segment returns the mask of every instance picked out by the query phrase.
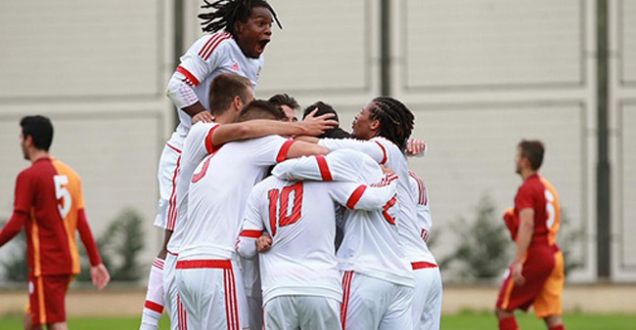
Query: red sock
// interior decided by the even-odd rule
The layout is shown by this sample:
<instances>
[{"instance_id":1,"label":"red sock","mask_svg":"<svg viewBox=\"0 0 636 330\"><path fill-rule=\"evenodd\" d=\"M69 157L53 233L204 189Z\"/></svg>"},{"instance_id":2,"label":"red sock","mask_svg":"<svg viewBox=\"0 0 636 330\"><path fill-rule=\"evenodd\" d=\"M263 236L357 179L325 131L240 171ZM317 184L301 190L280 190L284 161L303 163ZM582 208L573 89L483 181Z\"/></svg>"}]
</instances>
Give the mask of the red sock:
<instances>
[{"instance_id":1,"label":"red sock","mask_svg":"<svg viewBox=\"0 0 636 330\"><path fill-rule=\"evenodd\" d=\"M509 317L502 319L500 319L498 323L499 325L499 330L518 330L519 328L517 324L516 320L514 316L510 317Z\"/></svg>"},{"instance_id":2,"label":"red sock","mask_svg":"<svg viewBox=\"0 0 636 330\"><path fill-rule=\"evenodd\" d=\"M561 324L559 325L553 326L548 329L550 330L565 330L565 328L563 324Z\"/></svg>"}]
</instances>

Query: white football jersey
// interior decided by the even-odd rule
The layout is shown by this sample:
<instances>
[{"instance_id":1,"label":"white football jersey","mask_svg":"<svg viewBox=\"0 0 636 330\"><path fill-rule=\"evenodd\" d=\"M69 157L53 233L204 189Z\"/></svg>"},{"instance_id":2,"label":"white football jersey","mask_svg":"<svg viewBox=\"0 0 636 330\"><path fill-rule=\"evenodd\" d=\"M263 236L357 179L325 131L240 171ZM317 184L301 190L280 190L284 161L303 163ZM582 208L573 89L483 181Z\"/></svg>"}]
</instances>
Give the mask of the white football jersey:
<instances>
[{"instance_id":1,"label":"white football jersey","mask_svg":"<svg viewBox=\"0 0 636 330\"><path fill-rule=\"evenodd\" d=\"M351 270L394 283L399 285L414 286L414 280L411 266L404 256L396 224L396 217L399 213L395 197L379 211L361 211L348 209L344 211L344 238L337 253L340 271L346 271ZM275 176L289 180L299 180L303 179L331 181L358 181L373 185L381 186L387 183L383 173L376 161L363 153L352 150L339 150L325 156L305 157L298 159L286 161L276 166L272 172Z\"/></svg>"},{"instance_id":2,"label":"white football jersey","mask_svg":"<svg viewBox=\"0 0 636 330\"><path fill-rule=\"evenodd\" d=\"M429 237L432 226L432 219L429 201L428 191L422 179L417 176L413 171L409 171L409 180L412 194L416 197L417 202L416 207L416 211L417 219L416 223L419 228L420 238L423 242L423 249L420 250L420 255L418 260L410 260L413 261L423 261L436 264L436 261L433 255L428 248L427 242Z\"/></svg>"},{"instance_id":3,"label":"white football jersey","mask_svg":"<svg viewBox=\"0 0 636 330\"><path fill-rule=\"evenodd\" d=\"M258 82L259 77L264 61L262 56L256 59L246 57L232 36L226 32L218 32L213 34L204 36L195 41L192 45L180 59L180 63L168 84L168 95L178 109L178 114L180 121L177 131L183 133L188 131L191 126L191 117L185 112L181 108L191 105L199 101L206 109L210 110L209 99L209 88L214 78L222 73L234 73L248 78L254 88Z\"/></svg>"},{"instance_id":4,"label":"white football jersey","mask_svg":"<svg viewBox=\"0 0 636 330\"><path fill-rule=\"evenodd\" d=\"M289 295L314 295L327 297L341 301L342 296L341 277L337 267L334 244L335 234L335 202L350 209L381 211L386 203L395 196L397 183L393 180L386 185L374 187L354 182L344 182L288 181L271 176L255 186L251 193L245 210L243 227L239 239L239 253L244 257L252 257L256 253L255 241L265 229L272 238L271 249L259 255L264 305L274 297Z\"/></svg>"},{"instance_id":5,"label":"white football jersey","mask_svg":"<svg viewBox=\"0 0 636 330\"><path fill-rule=\"evenodd\" d=\"M397 221L400 238L406 258L411 262L416 261L420 261L423 256L430 253L424 240L420 237L421 229L418 223L416 211L416 195L412 193L409 180L408 167L407 159L400 149L392 142L382 137L376 137L367 141L352 139L324 139L320 140L320 144L331 150L346 148L360 151L370 156L380 164L384 165L393 170L398 177L398 191L397 196L400 212Z\"/></svg>"},{"instance_id":6,"label":"white football jersey","mask_svg":"<svg viewBox=\"0 0 636 330\"><path fill-rule=\"evenodd\" d=\"M187 203L188 191L192 176L196 168L199 164L206 156L215 152L217 148L213 147L211 143L211 137L215 129L221 125L214 123L207 123L199 122L192 126L184 142L180 160L180 169L176 178L176 189L171 199L174 199L176 207L168 216L168 224L167 229L174 231L167 246L168 250L173 253L178 253L178 249L183 237L184 232L182 224L187 219Z\"/></svg>"},{"instance_id":7,"label":"white football jersey","mask_svg":"<svg viewBox=\"0 0 636 330\"><path fill-rule=\"evenodd\" d=\"M179 260L194 259L232 259L235 255L235 245L241 225L245 203L253 186L265 176L268 167L285 159L290 146L293 140L287 140L279 136L272 135L255 139L227 143L212 154L208 156L197 166L190 182L187 205L187 220L182 227L184 232L183 239L179 248Z\"/></svg>"}]
</instances>

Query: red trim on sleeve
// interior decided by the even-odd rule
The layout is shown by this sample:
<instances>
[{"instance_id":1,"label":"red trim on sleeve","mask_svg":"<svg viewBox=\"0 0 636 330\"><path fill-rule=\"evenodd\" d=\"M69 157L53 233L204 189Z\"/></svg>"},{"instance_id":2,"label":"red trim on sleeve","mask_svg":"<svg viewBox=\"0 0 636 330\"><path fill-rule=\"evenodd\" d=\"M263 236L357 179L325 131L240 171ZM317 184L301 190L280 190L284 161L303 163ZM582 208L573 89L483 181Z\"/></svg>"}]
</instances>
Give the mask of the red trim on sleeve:
<instances>
[{"instance_id":1,"label":"red trim on sleeve","mask_svg":"<svg viewBox=\"0 0 636 330\"><path fill-rule=\"evenodd\" d=\"M27 214L20 212L14 212L12 216L9 221L5 225L0 232L0 247L15 237L19 233L26 222L29 218Z\"/></svg>"},{"instance_id":2,"label":"red trim on sleeve","mask_svg":"<svg viewBox=\"0 0 636 330\"><path fill-rule=\"evenodd\" d=\"M243 230L240 234L239 236L244 237L255 238L259 238L262 234L263 232L260 230Z\"/></svg>"},{"instance_id":3,"label":"red trim on sleeve","mask_svg":"<svg viewBox=\"0 0 636 330\"><path fill-rule=\"evenodd\" d=\"M202 59L207 60L219 44L223 41L231 38L231 34L224 32L223 33L219 32L212 35L204 45L198 54Z\"/></svg>"},{"instance_id":4,"label":"red trim on sleeve","mask_svg":"<svg viewBox=\"0 0 636 330\"><path fill-rule=\"evenodd\" d=\"M282 146L280 149L278 154L276 158L276 162L280 162L284 161L287 157L289 150L295 141L292 139L288 139Z\"/></svg>"},{"instance_id":5,"label":"red trim on sleeve","mask_svg":"<svg viewBox=\"0 0 636 330\"><path fill-rule=\"evenodd\" d=\"M102 263L102 261L89 226L85 214L84 209L78 209L78 221L77 228L79 232L82 241L85 247L91 266L96 266Z\"/></svg>"},{"instance_id":6,"label":"red trim on sleeve","mask_svg":"<svg viewBox=\"0 0 636 330\"><path fill-rule=\"evenodd\" d=\"M411 263L413 271L414 270L416 270L428 268L437 268L438 266L436 264L424 261L420 261L418 262L413 262Z\"/></svg>"},{"instance_id":7,"label":"red trim on sleeve","mask_svg":"<svg viewBox=\"0 0 636 330\"><path fill-rule=\"evenodd\" d=\"M214 132L219 126L220 125L216 125L210 129L206 136L205 141L205 147L209 155L210 154L211 154L219 149L222 146L215 147L212 143L212 137L214 133Z\"/></svg>"},{"instance_id":8,"label":"red trim on sleeve","mask_svg":"<svg viewBox=\"0 0 636 330\"><path fill-rule=\"evenodd\" d=\"M144 307L160 314L163 312L164 306L148 300L146 300L144 304Z\"/></svg>"},{"instance_id":9,"label":"red trim on sleeve","mask_svg":"<svg viewBox=\"0 0 636 330\"><path fill-rule=\"evenodd\" d=\"M367 187L366 185L361 185L357 188L356 188L347 201L346 206L348 208L352 210L361 198L363 194Z\"/></svg>"},{"instance_id":10,"label":"red trim on sleeve","mask_svg":"<svg viewBox=\"0 0 636 330\"><path fill-rule=\"evenodd\" d=\"M333 179L325 157L322 155L317 155L315 157L317 161L321 176L324 181L332 181Z\"/></svg>"},{"instance_id":11,"label":"red trim on sleeve","mask_svg":"<svg viewBox=\"0 0 636 330\"><path fill-rule=\"evenodd\" d=\"M379 163L382 164L382 165L386 163L388 159L387 154L387 152L384 146L379 142L378 141L374 141L381 149L383 154L383 158L381 162Z\"/></svg>"},{"instance_id":12,"label":"red trim on sleeve","mask_svg":"<svg viewBox=\"0 0 636 330\"><path fill-rule=\"evenodd\" d=\"M181 66L176 67L176 71L184 75L186 79L186 83L187 83L192 86L197 86L201 83L200 82L196 77L185 68Z\"/></svg>"}]
</instances>

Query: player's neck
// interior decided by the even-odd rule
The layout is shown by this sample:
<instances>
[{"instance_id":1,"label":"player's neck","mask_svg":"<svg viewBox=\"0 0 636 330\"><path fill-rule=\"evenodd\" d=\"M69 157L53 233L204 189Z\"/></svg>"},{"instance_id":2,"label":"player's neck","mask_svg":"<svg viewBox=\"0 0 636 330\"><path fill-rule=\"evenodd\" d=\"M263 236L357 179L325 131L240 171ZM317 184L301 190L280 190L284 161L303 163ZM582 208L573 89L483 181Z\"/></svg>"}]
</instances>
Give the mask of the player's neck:
<instances>
[{"instance_id":1,"label":"player's neck","mask_svg":"<svg viewBox=\"0 0 636 330\"><path fill-rule=\"evenodd\" d=\"M35 149L30 151L28 157L31 162L31 163L35 163L37 160L50 157L49 152L42 150Z\"/></svg>"},{"instance_id":2,"label":"player's neck","mask_svg":"<svg viewBox=\"0 0 636 330\"><path fill-rule=\"evenodd\" d=\"M529 177L538 173L537 171L530 169L522 169L521 173L520 174L523 180L524 181L528 179Z\"/></svg>"},{"instance_id":3,"label":"player's neck","mask_svg":"<svg viewBox=\"0 0 636 330\"><path fill-rule=\"evenodd\" d=\"M215 122L219 124L226 124L234 122L234 120L228 110L222 114L215 117Z\"/></svg>"}]
</instances>

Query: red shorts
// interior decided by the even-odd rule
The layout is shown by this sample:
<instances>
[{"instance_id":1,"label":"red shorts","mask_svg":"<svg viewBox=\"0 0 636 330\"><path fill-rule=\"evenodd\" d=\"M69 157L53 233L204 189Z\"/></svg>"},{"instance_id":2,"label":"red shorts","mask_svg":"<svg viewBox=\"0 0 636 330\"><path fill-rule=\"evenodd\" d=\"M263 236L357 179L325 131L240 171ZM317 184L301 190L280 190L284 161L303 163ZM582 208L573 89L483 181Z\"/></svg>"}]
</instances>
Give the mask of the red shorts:
<instances>
[{"instance_id":1,"label":"red shorts","mask_svg":"<svg viewBox=\"0 0 636 330\"><path fill-rule=\"evenodd\" d=\"M72 275L43 275L45 276L30 277L28 285L29 293L29 312L34 326L41 325L64 322L66 321L65 304L65 297L69 284L72 279Z\"/></svg>"},{"instance_id":2,"label":"red shorts","mask_svg":"<svg viewBox=\"0 0 636 330\"><path fill-rule=\"evenodd\" d=\"M497 308L507 311L513 311L517 309L527 310L533 304L538 317L542 317L561 314L561 294L563 286L563 259L562 254L556 246L545 246L529 247L526 259L523 265L522 275L524 276L525 280L524 284L520 286L516 285L512 279L511 274L507 275L500 289L496 305Z\"/></svg>"}]
</instances>

